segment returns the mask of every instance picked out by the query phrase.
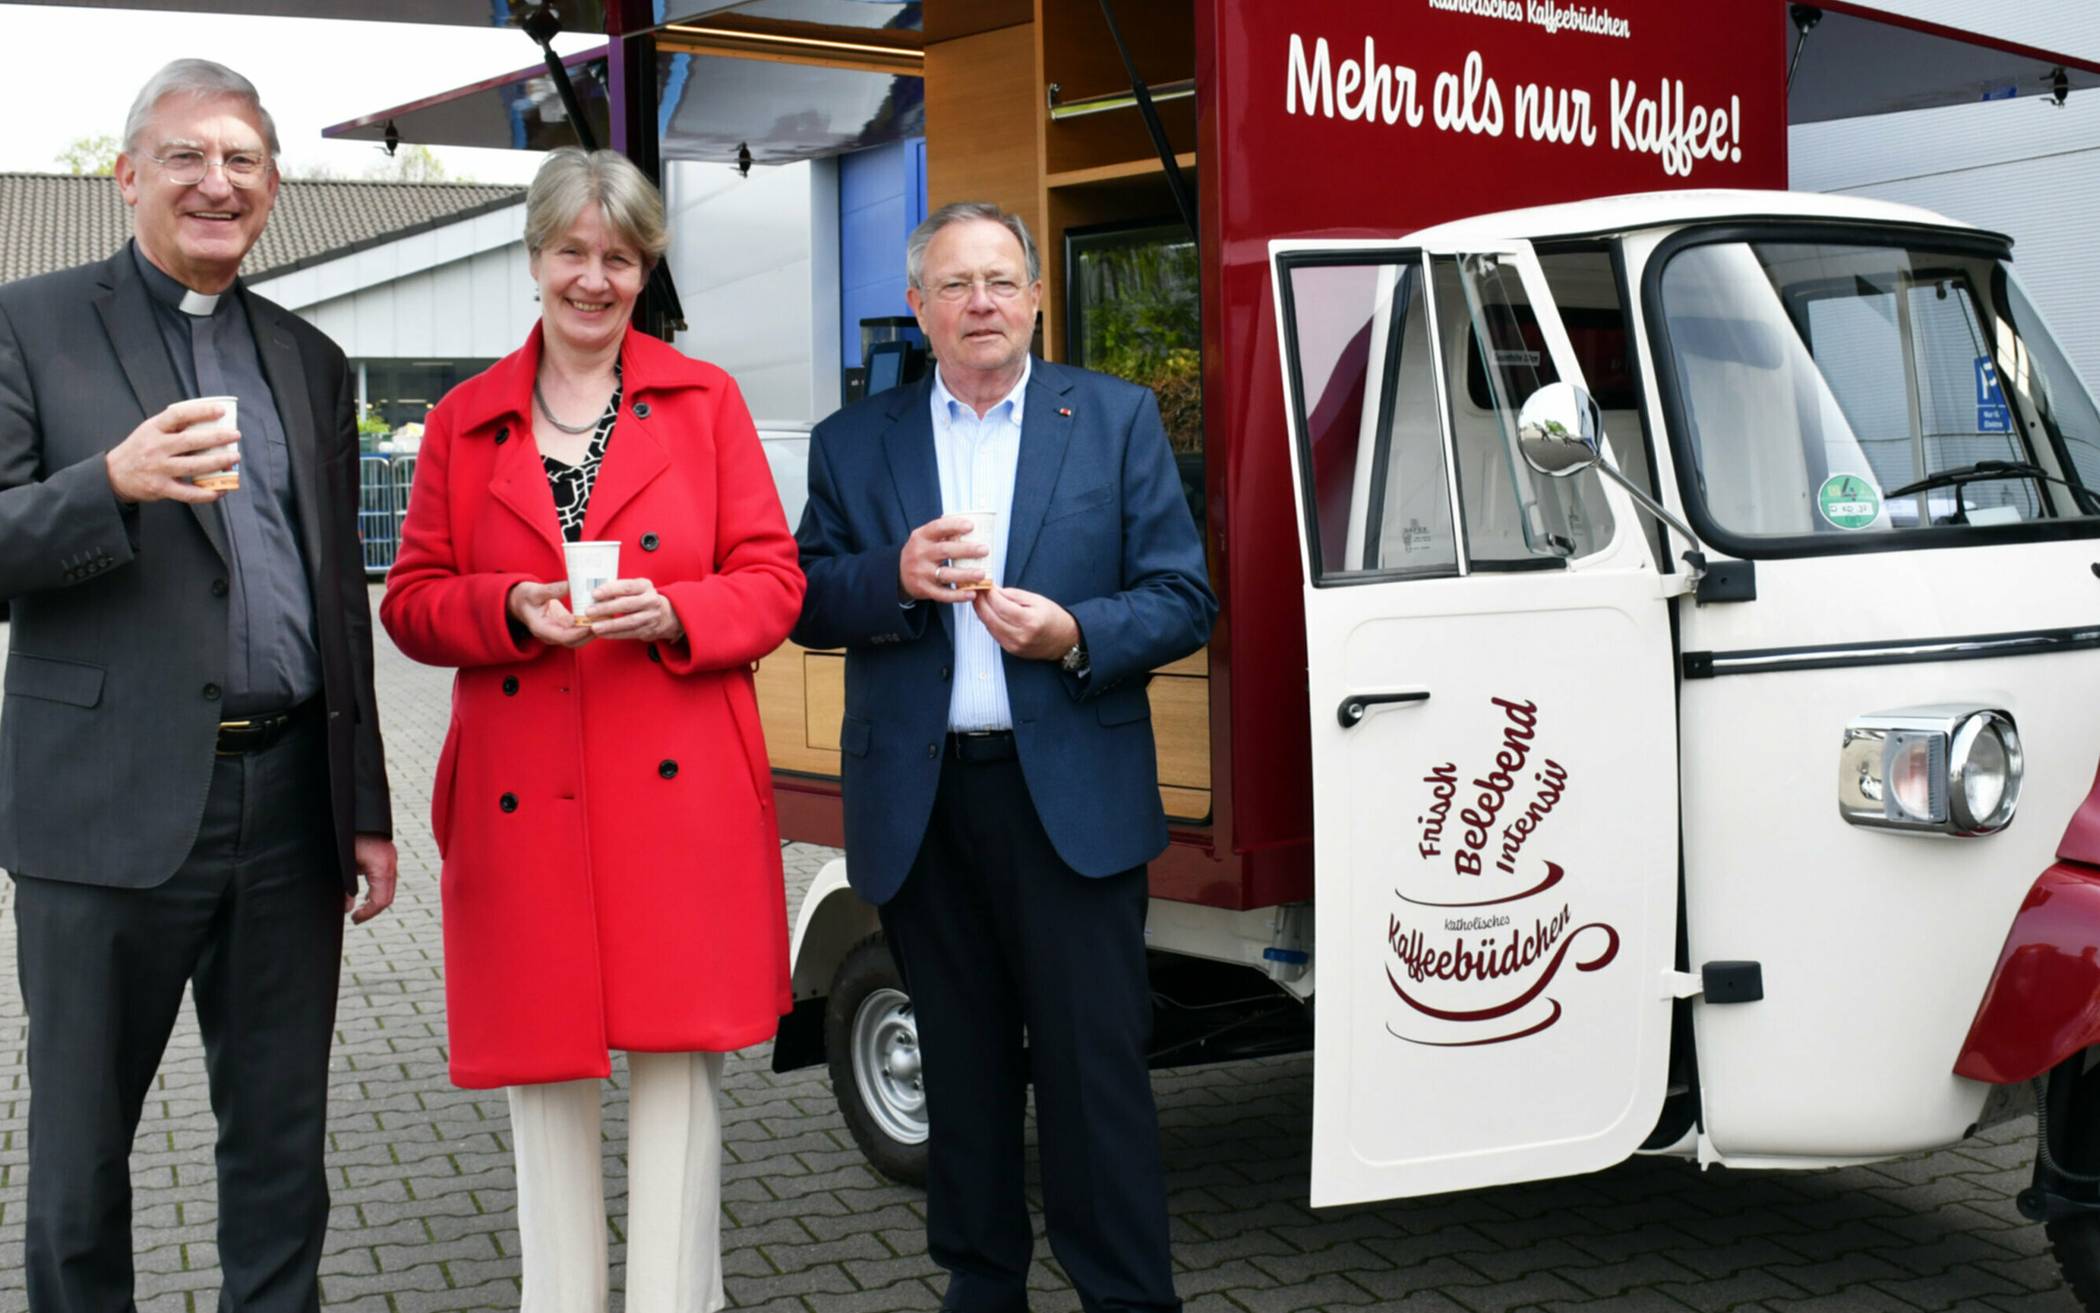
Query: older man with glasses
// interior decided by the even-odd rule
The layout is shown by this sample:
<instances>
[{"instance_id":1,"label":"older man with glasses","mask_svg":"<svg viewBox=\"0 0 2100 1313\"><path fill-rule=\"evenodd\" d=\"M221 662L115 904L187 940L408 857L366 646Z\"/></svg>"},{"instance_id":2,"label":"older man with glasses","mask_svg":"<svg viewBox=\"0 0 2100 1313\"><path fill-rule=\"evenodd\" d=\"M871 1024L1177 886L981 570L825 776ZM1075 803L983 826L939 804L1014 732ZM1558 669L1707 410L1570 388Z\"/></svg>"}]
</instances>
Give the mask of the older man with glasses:
<instances>
[{"instance_id":1,"label":"older man with glasses","mask_svg":"<svg viewBox=\"0 0 2100 1313\"><path fill-rule=\"evenodd\" d=\"M356 530L356 430L343 353L301 320L244 290L236 276L277 197L276 130L248 80L214 62L174 61L148 82L131 109L115 179L134 215L134 240L110 259L0 288L0 592L14 608L0 729L0 863L12 876L31 1081L25 1258L31 1313L122 1313L134 1309L128 1157L139 1118L187 986L194 991L216 1117L221 1310L294 1313L318 1308L317 1270L330 1205L324 1172L327 1084L343 932L360 871L368 884L359 922L391 902L396 868L373 685L369 606Z\"/></svg>"},{"instance_id":2,"label":"older man with glasses","mask_svg":"<svg viewBox=\"0 0 2100 1313\"><path fill-rule=\"evenodd\" d=\"M1162 1151L1146 1060L1153 1015L1145 948L1147 865L1168 843L1145 686L1152 670L1204 644L1218 608L1153 395L1141 386L1029 355L1042 289L1039 253L1022 219L987 202L957 202L932 213L907 241L907 297L938 362L930 378L871 397L820 424L811 437L809 498L798 536L808 586L796 642L846 650L846 702L841 727L845 844L851 885L878 913L918 1019L928 1116L928 1253L951 1274L942 1307L955 1313L1026 1313L1034 1242L1023 1185L1027 1086L1035 1087L1047 1235L1088 1313L1172 1313L1181 1306L1173 1286Z\"/></svg>"}]
</instances>

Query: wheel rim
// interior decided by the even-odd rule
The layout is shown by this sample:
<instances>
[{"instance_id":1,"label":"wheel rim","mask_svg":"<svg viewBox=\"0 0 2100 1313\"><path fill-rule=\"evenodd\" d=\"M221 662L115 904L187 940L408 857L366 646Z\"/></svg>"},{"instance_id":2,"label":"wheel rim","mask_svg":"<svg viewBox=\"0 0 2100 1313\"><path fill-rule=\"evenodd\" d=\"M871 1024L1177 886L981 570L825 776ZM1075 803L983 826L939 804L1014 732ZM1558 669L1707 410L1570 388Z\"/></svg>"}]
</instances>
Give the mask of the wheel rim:
<instances>
[{"instance_id":1,"label":"wheel rim","mask_svg":"<svg viewBox=\"0 0 2100 1313\"><path fill-rule=\"evenodd\" d=\"M900 1143L916 1145L927 1140L928 1127L921 1058L914 1014L909 997L900 991L884 988L871 991L856 1011L852 1035L852 1064L856 1084L871 1118L887 1137Z\"/></svg>"}]
</instances>

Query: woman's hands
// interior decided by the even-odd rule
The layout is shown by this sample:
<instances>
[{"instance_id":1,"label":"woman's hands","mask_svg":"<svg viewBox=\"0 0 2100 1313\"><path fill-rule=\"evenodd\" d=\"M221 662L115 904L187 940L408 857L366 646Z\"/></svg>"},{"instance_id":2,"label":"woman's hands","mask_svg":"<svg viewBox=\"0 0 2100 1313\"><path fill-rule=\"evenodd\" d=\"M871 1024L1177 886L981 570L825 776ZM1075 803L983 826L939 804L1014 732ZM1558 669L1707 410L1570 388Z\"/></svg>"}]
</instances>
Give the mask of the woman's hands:
<instances>
[{"instance_id":1,"label":"woman's hands","mask_svg":"<svg viewBox=\"0 0 2100 1313\"><path fill-rule=\"evenodd\" d=\"M542 642L558 647L577 648L597 637L652 642L678 642L684 637L684 630L671 603L648 579L615 579L600 586L584 614L589 623L580 625L566 603L569 583L520 582L511 589L506 603L509 615Z\"/></svg>"},{"instance_id":2,"label":"woman's hands","mask_svg":"<svg viewBox=\"0 0 2100 1313\"><path fill-rule=\"evenodd\" d=\"M593 628L577 623L564 602L570 587L566 581L554 583L521 582L513 586L507 596L506 605L510 617L525 627L532 636L549 645L568 648L580 647L594 636Z\"/></svg>"},{"instance_id":3,"label":"woman's hands","mask_svg":"<svg viewBox=\"0 0 2100 1313\"><path fill-rule=\"evenodd\" d=\"M665 643L676 643L684 638L684 630L668 598L657 591L650 579L614 579L596 589L595 600L585 612L590 621L590 632L602 638Z\"/></svg>"}]
</instances>

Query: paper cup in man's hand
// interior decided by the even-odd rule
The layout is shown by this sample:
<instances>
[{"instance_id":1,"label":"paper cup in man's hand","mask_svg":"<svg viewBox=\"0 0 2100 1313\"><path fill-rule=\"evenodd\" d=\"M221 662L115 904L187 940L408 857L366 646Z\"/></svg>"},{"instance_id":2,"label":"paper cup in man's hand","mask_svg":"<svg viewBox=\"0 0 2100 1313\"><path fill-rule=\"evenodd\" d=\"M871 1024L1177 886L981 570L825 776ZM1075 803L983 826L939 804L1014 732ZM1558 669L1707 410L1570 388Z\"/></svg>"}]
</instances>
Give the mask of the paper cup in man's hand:
<instances>
[{"instance_id":1,"label":"paper cup in man's hand","mask_svg":"<svg viewBox=\"0 0 2100 1313\"><path fill-rule=\"evenodd\" d=\"M964 543L979 544L986 548L986 556L959 556L952 558L952 566L959 569L971 569L983 572L984 578L977 581L956 584L958 590L971 591L988 590L994 585L991 576L991 552L996 549L996 528L999 514L998 510L966 510L957 514L971 522L972 528L961 535L958 541Z\"/></svg>"},{"instance_id":2,"label":"paper cup in man's hand","mask_svg":"<svg viewBox=\"0 0 2100 1313\"><path fill-rule=\"evenodd\" d=\"M227 436L221 446L233 447L236 460L234 465L224 470L197 475L190 480L200 488L218 491L231 491L239 488L241 481L238 451L237 397L232 396L210 396L196 399L202 402L219 404L224 410L219 419L202 421L189 427L200 431L223 430Z\"/></svg>"}]
</instances>

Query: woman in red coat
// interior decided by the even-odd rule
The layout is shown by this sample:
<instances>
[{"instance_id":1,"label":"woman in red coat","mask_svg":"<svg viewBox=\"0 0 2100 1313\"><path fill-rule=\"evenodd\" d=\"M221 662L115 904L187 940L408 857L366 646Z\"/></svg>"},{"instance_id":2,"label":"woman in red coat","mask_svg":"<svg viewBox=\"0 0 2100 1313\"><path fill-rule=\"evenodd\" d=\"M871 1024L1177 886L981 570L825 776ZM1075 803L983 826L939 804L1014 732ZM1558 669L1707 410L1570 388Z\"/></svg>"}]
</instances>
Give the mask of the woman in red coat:
<instances>
[{"instance_id":1,"label":"woman in red coat","mask_svg":"<svg viewBox=\"0 0 2100 1313\"><path fill-rule=\"evenodd\" d=\"M751 666L785 639L804 593L795 550L751 419L733 379L628 326L634 302L668 240L655 188L619 154L567 149L551 155L527 194L526 241L543 311L524 347L449 393L429 417L401 547L380 612L389 634L412 659L457 668L451 722L433 786L432 826L440 852L451 1076L463 1088L508 1087L517 1160L526 1313L591 1313L607 1303L598 1106L611 1048L630 1054L630 1173L626 1308L637 1313L721 1308L718 1225L720 1137L715 1103L723 1053L769 1039L791 1004L782 867ZM567 597L563 543L617 539L620 576L588 598Z\"/></svg>"}]
</instances>

